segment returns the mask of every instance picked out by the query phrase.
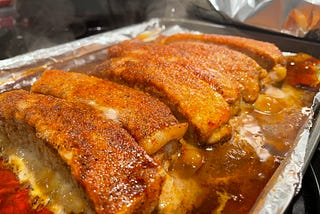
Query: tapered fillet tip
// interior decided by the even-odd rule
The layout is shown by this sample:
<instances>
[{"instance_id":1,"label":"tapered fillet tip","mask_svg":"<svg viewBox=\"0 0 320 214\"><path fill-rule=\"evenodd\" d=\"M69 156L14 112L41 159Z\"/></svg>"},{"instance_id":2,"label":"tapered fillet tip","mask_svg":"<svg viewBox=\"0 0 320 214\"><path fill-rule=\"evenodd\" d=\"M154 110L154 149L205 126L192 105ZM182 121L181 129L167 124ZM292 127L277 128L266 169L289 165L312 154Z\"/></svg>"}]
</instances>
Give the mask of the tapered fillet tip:
<instances>
[{"instance_id":1,"label":"tapered fillet tip","mask_svg":"<svg viewBox=\"0 0 320 214\"><path fill-rule=\"evenodd\" d=\"M272 82L279 82L283 80L284 80L284 79L287 75L287 70L285 66L278 64L274 66L270 72L269 70L269 75Z\"/></svg>"},{"instance_id":2,"label":"tapered fillet tip","mask_svg":"<svg viewBox=\"0 0 320 214\"><path fill-rule=\"evenodd\" d=\"M188 123L180 123L163 129L155 132L151 135L140 142L140 144L148 154L153 154L156 152L169 142L173 140L177 140L182 139L188 128Z\"/></svg>"},{"instance_id":3,"label":"tapered fillet tip","mask_svg":"<svg viewBox=\"0 0 320 214\"><path fill-rule=\"evenodd\" d=\"M226 125L223 125L213 132L207 141L207 145L214 144L218 142L223 142L227 141L231 138L232 132L232 127L228 124L224 124Z\"/></svg>"}]
</instances>

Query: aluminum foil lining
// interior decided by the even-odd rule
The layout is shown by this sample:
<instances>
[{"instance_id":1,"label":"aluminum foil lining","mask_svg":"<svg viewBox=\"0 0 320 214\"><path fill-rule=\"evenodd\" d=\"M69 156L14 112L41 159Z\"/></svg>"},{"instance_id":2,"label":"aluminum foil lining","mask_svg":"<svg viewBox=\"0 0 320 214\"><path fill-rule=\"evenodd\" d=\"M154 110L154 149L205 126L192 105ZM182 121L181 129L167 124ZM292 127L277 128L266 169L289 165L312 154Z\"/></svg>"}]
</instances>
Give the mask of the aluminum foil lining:
<instances>
[{"instance_id":1,"label":"aluminum foil lining","mask_svg":"<svg viewBox=\"0 0 320 214\"><path fill-rule=\"evenodd\" d=\"M320 1L316 0L209 0L210 3L218 13L224 17L226 22L234 23L238 23L265 29L291 35L298 37L308 37L316 40L320 40Z\"/></svg>"},{"instance_id":2,"label":"aluminum foil lining","mask_svg":"<svg viewBox=\"0 0 320 214\"><path fill-rule=\"evenodd\" d=\"M0 61L0 93L9 90L28 87L34 82L39 74L46 69L57 68L66 70L75 69L82 66L100 60L101 56L105 56L105 47L120 41L142 35L146 40L151 39L160 34L164 34L168 35L181 32L190 32L201 33L185 26L190 22L190 26L196 25L201 27L202 23L204 28L210 28L208 23L197 22L195 23L188 20L181 20L151 19L149 21L139 24L96 35L50 48L42 49L12 58ZM260 195L256 203L250 212L255 213L283 213L295 194L299 192L301 185L303 175L316 148L320 135L317 131L311 131L320 129L320 121L316 113L319 110L320 96L319 92L314 99L313 107L306 109L306 113L311 113L308 120L293 145L295 145L282 162ZM183 23L184 27L180 27L179 23ZM212 25L210 30L214 30L214 25Z\"/></svg>"},{"instance_id":3,"label":"aluminum foil lining","mask_svg":"<svg viewBox=\"0 0 320 214\"><path fill-rule=\"evenodd\" d=\"M314 98L313 105L311 109L312 113L309 117L300 133L297 137L295 145L277 169L269 181L251 210L251 213L272 214L279 213L284 213L289 205L292 199L300 190L303 176L314 152L317 146L320 134L318 132L320 125L317 113L316 113L319 109L320 93L317 93ZM310 111L307 108L306 111ZM315 130L317 131L310 131Z\"/></svg>"}]
</instances>

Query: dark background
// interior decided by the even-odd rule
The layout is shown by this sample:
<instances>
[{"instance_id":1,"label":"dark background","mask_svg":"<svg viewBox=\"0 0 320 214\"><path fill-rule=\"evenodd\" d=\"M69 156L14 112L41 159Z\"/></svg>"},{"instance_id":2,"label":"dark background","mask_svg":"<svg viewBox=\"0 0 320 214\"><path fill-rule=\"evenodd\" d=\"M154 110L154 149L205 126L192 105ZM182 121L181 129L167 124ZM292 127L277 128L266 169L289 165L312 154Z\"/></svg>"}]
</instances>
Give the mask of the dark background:
<instances>
[{"instance_id":1,"label":"dark background","mask_svg":"<svg viewBox=\"0 0 320 214\"><path fill-rule=\"evenodd\" d=\"M137 23L156 17L186 17L185 7L191 0L0 0L0 59L8 58L37 49L51 46L71 41L98 33Z\"/></svg>"}]
</instances>

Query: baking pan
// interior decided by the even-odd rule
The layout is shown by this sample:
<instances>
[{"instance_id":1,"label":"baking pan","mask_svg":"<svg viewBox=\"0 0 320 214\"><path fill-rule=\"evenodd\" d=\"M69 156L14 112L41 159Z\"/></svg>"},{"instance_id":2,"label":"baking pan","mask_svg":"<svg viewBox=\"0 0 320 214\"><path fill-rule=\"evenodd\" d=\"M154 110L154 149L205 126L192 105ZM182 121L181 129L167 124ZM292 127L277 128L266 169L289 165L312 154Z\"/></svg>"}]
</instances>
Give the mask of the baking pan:
<instances>
[{"instance_id":1,"label":"baking pan","mask_svg":"<svg viewBox=\"0 0 320 214\"><path fill-rule=\"evenodd\" d=\"M123 40L132 38L138 35L144 34L146 38L150 39L160 34L170 34L180 32L199 32L241 36L275 43L283 52L304 52L319 57L320 44L275 34L267 34L263 32L252 31L247 29L241 29L199 21L180 19L165 19L154 19L138 24L99 34L72 42L49 48L39 50L12 58L0 61L0 92L6 91L19 88L28 88L37 78L40 73L47 69L54 69L71 70L81 72L91 69L98 63L104 60L106 52L106 47ZM313 105L311 110L313 113L301 130L292 148L275 172L261 193L251 211L253 213L283 213L288 206L293 197L299 192L303 176L316 149L320 137L319 103L320 96L317 94L314 99Z\"/></svg>"}]
</instances>

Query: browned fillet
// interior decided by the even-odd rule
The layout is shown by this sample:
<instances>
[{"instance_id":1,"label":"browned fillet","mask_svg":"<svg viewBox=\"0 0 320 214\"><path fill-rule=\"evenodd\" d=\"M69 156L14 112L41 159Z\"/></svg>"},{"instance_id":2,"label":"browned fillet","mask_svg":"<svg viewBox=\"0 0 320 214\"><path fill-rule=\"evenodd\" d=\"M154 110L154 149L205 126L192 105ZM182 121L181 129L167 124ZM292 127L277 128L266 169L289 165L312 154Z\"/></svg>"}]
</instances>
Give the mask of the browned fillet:
<instances>
[{"instance_id":1,"label":"browned fillet","mask_svg":"<svg viewBox=\"0 0 320 214\"><path fill-rule=\"evenodd\" d=\"M161 169L142 149L127 132L112 121L100 117L100 113L88 106L80 103L74 103L44 95L34 94L19 90L4 93L0 95L0 118L1 130L6 133L9 140L19 133L26 133L19 138L24 140L21 146L28 141L33 144L37 138L43 141L37 141L37 147L46 146L52 149L69 167L74 178L82 185L88 197L93 203L94 208L97 213L122 213L143 212L150 213L155 206L160 193L162 180ZM17 143L11 140L12 145Z\"/></svg>"},{"instance_id":2,"label":"browned fillet","mask_svg":"<svg viewBox=\"0 0 320 214\"><path fill-rule=\"evenodd\" d=\"M146 44L140 41L133 40L131 41L125 41L108 48L108 59L105 65L104 69L95 74L101 77L125 83L133 87L139 88L153 95L158 97L167 104L169 105L176 115L181 115L200 133L201 141L208 141L212 143L218 142L225 137L230 135L230 130L227 125L231 112L227 103L220 94L210 88L208 84L197 77L182 66L172 62L172 57L169 51L166 55L167 47L157 44ZM159 52L163 55L159 58Z\"/></svg>"},{"instance_id":3,"label":"browned fillet","mask_svg":"<svg viewBox=\"0 0 320 214\"><path fill-rule=\"evenodd\" d=\"M160 46L155 53L154 57L167 57L170 63L174 63L180 65L185 68L186 71L192 73L200 79L206 82L216 91L222 95L229 104L233 104L238 103L241 93L243 90L243 86L229 73L221 70L219 66L214 66L215 62L212 62L205 58L206 53L202 53L201 47L198 47L199 43L190 46L189 43L174 43L173 45L169 45L165 46L160 44ZM207 45L205 44L199 44L202 45ZM158 45L153 45L156 47Z\"/></svg>"},{"instance_id":4,"label":"browned fillet","mask_svg":"<svg viewBox=\"0 0 320 214\"><path fill-rule=\"evenodd\" d=\"M258 96L260 91L260 83L264 84L269 81L267 77L267 72L262 68L252 59L241 53L222 46L215 45L196 42L176 42L168 45L169 48L173 48L177 50L180 57L186 58L189 64L188 66L195 72L198 72L198 76L206 81L206 79L213 80L216 82L216 88L218 92L222 94L227 101L231 99L233 101L239 98L241 91L245 101L250 102L254 102Z\"/></svg>"},{"instance_id":5,"label":"browned fillet","mask_svg":"<svg viewBox=\"0 0 320 214\"><path fill-rule=\"evenodd\" d=\"M83 74L70 72L66 72L55 70L48 70L43 73L38 81L33 84L31 91L46 94L72 101L79 101L90 105L103 112L106 117L115 121L121 124L138 142L146 150L148 154L153 154L169 141L175 139L181 139L187 130L187 123L179 123L173 115L168 107L157 99L150 96L141 91L135 90L126 86Z\"/></svg>"},{"instance_id":6,"label":"browned fillet","mask_svg":"<svg viewBox=\"0 0 320 214\"><path fill-rule=\"evenodd\" d=\"M284 57L281 52L274 44L246 38L242 37L224 35L206 34L196 34L183 33L179 34L175 34L158 40L163 44L168 44L176 42L187 41L196 41L208 43L215 44L223 45L243 53L249 56L255 60L260 65L265 69L271 72L271 77L274 82L278 82L284 79L286 72L286 61Z\"/></svg>"}]
</instances>

